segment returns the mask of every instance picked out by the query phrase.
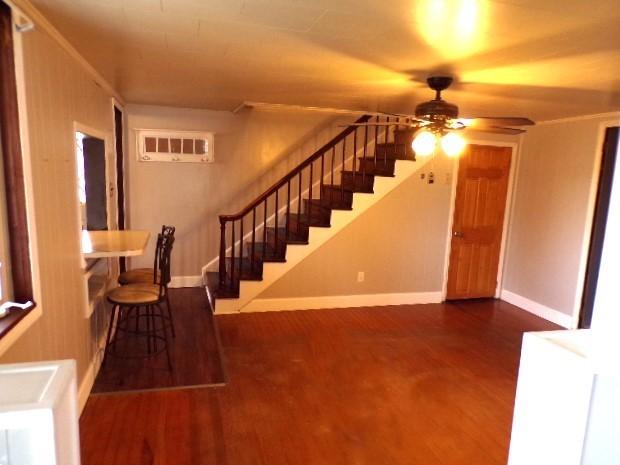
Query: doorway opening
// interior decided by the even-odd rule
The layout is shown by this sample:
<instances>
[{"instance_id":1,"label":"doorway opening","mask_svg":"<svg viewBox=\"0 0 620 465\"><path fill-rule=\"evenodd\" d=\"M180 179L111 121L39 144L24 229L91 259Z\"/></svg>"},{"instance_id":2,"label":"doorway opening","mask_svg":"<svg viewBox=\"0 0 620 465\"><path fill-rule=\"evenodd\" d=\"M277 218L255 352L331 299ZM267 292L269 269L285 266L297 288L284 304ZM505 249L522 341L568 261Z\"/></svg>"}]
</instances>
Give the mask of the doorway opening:
<instances>
[{"instance_id":1,"label":"doorway opening","mask_svg":"<svg viewBox=\"0 0 620 465\"><path fill-rule=\"evenodd\" d=\"M107 189L105 145L104 140L79 131L75 131L76 149L77 175L77 192L80 208L81 229L89 230L108 230Z\"/></svg>"},{"instance_id":2,"label":"doorway opening","mask_svg":"<svg viewBox=\"0 0 620 465\"><path fill-rule=\"evenodd\" d=\"M598 281L610 203L620 135L620 127L611 127L606 129L603 149L595 207L590 243L579 321L579 327L583 329L590 328L593 313L595 297Z\"/></svg>"}]
</instances>

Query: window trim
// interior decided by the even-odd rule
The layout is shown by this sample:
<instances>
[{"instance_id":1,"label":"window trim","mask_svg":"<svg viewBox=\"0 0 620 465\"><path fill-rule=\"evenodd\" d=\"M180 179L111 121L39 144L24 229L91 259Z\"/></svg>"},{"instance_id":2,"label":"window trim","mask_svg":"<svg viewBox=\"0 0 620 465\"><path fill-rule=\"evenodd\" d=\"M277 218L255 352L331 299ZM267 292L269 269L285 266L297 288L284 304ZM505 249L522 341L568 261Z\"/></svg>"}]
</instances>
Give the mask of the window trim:
<instances>
[{"instance_id":1,"label":"window trim","mask_svg":"<svg viewBox=\"0 0 620 465\"><path fill-rule=\"evenodd\" d=\"M16 317L9 321L0 339L0 356L5 352L40 318L43 312L40 282L38 244L35 224L35 215L32 173L32 164L29 139L28 122L22 39L20 29L17 24L33 23L20 12L7 5L11 10L11 21L13 45L13 55L19 127L19 132L21 151L21 161L23 172L23 177L27 230L29 241L30 273L31 285L31 299L38 304L34 308L16 313ZM29 29L23 29L24 33Z\"/></svg>"}]
</instances>

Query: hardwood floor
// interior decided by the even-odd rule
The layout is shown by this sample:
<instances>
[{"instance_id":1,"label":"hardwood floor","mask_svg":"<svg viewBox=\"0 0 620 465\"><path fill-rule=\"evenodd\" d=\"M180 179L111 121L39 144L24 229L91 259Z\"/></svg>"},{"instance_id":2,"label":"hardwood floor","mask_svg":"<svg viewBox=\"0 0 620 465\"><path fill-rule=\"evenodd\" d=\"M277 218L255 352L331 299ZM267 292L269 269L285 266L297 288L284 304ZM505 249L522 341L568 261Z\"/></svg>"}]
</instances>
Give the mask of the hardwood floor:
<instances>
[{"instance_id":1,"label":"hardwood floor","mask_svg":"<svg viewBox=\"0 0 620 465\"><path fill-rule=\"evenodd\" d=\"M428 305L228 315L216 317L223 341L230 383L222 388L167 391L111 396L95 396L90 399L81 420L81 436L84 465L149 465L253 465L376 464L504 465L506 461L522 332L558 328L503 302L489 300Z\"/></svg>"},{"instance_id":2,"label":"hardwood floor","mask_svg":"<svg viewBox=\"0 0 620 465\"><path fill-rule=\"evenodd\" d=\"M225 380L217 342L214 322L204 290L200 288L170 289L170 298L173 309L176 334L176 338L170 338L170 347L173 371L168 370L165 352L149 359L132 359L110 356L96 378L92 393L99 393L154 389L160 389L223 384ZM132 337L128 345L119 345L119 351L130 353L144 353L145 340Z\"/></svg>"}]
</instances>

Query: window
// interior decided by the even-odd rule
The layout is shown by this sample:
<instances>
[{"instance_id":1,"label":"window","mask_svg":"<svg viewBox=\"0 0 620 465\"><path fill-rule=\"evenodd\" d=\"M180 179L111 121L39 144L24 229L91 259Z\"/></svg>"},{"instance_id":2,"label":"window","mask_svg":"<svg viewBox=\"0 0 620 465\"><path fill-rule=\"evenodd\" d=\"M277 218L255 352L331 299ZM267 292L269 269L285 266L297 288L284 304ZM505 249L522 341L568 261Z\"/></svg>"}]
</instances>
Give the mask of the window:
<instances>
[{"instance_id":1,"label":"window","mask_svg":"<svg viewBox=\"0 0 620 465\"><path fill-rule=\"evenodd\" d=\"M140 161L196 162L212 162L214 158L214 134L209 132L185 131L143 130L138 130L137 138L139 147L138 154Z\"/></svg>"},{"instance_id":2,"label":"window","mask_svg":"<svg viewBox=\"0 0 620 465\"><path fill-rule=\"evenodd\" d=\"M11 10L5 3L0 2L0 103L0 150L2 157L0 208L0 232L2 236L0 252L0 282L2 286L2 301L16 301L10 306L11 310L0 319L0 338L10 331L33 307L33 290L27 215L26 208L26 198L20 136L17 90L13 46L13 28Z\"/></svg>"}]
</instances>

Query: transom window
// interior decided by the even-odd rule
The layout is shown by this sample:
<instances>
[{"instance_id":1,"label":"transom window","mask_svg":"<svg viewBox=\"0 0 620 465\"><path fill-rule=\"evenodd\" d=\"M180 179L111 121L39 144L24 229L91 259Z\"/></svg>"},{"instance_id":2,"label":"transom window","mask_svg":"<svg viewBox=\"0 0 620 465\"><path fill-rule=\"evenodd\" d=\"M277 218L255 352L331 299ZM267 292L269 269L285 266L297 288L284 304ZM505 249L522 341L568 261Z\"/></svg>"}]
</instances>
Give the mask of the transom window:
<instances>
[{"instance_id":1,"label":"transom window","mask_svg":"<svg viewBox=\"0 0 620 465\"><path fill-rule=\"evenodd\" d=\"M138 157L140 161L192 162L212 162L214 155L214 134L210 132L188 131L148 130L139 129L137 132L139 151Z\"/></svg>"}]
</instances>

